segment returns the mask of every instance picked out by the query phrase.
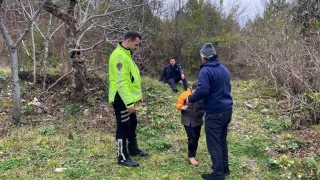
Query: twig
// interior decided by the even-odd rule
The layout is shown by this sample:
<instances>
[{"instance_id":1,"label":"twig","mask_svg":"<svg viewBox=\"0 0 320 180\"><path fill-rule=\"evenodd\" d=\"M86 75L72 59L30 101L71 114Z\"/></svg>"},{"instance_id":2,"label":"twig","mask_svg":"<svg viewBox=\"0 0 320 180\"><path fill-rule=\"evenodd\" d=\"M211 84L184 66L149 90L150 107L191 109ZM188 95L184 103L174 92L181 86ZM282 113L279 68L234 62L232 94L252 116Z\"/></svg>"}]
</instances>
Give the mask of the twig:
<instances>
[{"instance_id":1,"label":"twig","mask_svg":"<svg viewBox=\"0 0 320 180\"><path fill-rule=\"evenodd\" d=\"M139 5L138 5L125 8L117 10L115 10L110 12L106 12L103 14L93 15L88 18L89 19L84 20L77 30L77 31L81 29L82 29L82 26L83 28L85 24L93 19L101 17L104 17L115 13L122 12L122 11L134 8L137 8L148 4L149 3L144 3Z\"/></svg>"},{"instance_id":2,"label":"twig","mask_svg":"<svg viewBox=\"0 0 320 180\"><path fill-rule=\"evenodd\" d=\"M73 70L71 70L71 71L61 77L53 84L49 87L48 86L47 92L55 86L58 84L56 83L58 83L64 78L73 72Z\"/></svg>"},{"instance_id":3,"label":"twig","mask_svg":"<svg viewBox=\"0 0 320 180\"><path fill-rule=\"evenodd\" d=\"M100 41L91 46L91 47L83 49L72 49L68 52L70 53L76 51L84 51L91 50L97 46L98 45L104 42L105 40L104 39Z\"/></svg>"},{"instance_id":4,"label":"twig","mask_svg":"<svg viewBox=\"0 0 320 180\"><path fill-rule=\"evenodd\" d=\"M49 90L51 89L55 86L63 79L67 76L71 74L73 71L72 69L71 71L62 76L53 84L49 87L48 86L47 92L51 91ZM87 69L88 72L97 70L105 68L106 67L98 67L100 68L96 68L88 70Z\"/></svg>"},{"instance_id":5,"label":"twig","mask_svg":"<svg viewBox=\"0 0 320 180\"><path fill-rule=\"evenodd\" d=\"M88 72L97 70L105 68L107 66L102 66L104 67L100 67L92 69L87 70Z\"/></svg>"}]
</instances>

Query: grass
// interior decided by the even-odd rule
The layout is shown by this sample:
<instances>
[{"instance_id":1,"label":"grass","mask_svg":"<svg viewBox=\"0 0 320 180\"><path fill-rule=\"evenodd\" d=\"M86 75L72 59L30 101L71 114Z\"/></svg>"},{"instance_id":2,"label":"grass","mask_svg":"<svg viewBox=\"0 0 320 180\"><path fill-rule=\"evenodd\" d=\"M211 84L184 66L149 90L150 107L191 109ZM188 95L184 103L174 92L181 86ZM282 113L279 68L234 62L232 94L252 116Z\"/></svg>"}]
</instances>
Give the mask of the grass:
<instances>
[{"instance_id":1,"label":"grass","mask_svg":"<svg viewBox=\"0 0 320 180\"><path fill-rule=\"evenodd\" d=\"M11 72L11 69L7 67L5 68L1 67L3 68L0 68L0 73L2 76L8 74L12 73Z\"/></svg>"},{"instance_id":2,"label":"grass","mask_svg":"<svg viewBox=\"0 0 320 180\"><path fill-rule=\"evenodd\" d=\"M143 81L145 103L138 107L138 122L137 135L140 148L150 152L150 156L146 158L140 157L133 158L141 164L138 168L121 167L116 164L116 145L114 137L115 123L109 106L102 106L106 102L99 102L94 106L89 107L79 104L68 104L63 107L63 114L54 119L43 116L33 116L33 118L43 122L34 127L24 126L12 129L4 138L0 139L0 179L87 179L106 179L115 180L130 179L177 180L183 179L188 180L200 179L202 173L211 173L211 160L206 148L204 128L202 129L197 158L201 162L198 167L194 167L187 162L187 138L183 127L180 123L180 114L174 107L178 94L173 93L168 85L162 84L144 76ZM260 81L238 81L233 83L234 111L228 138L231 175L226 179L270 179L274 180L283 179L281 168L271 168L269 162L272 156L264 149L273 147L279 141L273 140L274 132L268 128L264 128L262 124L266 120L272 121L277 119L277 108L267 103L261 98ZM97 122L102 119L112 128L105 129L98 126L89 126L92 122ZM88 116L83 115L83 108L89 108L91 112L97 112ZM246 101L255 105L256 109L249 109L243 105ZM109 108L108 113L93 110L105 107ZM264 108L269 108L269 114L262 114L260 110ZM67 168L62 172L55 172L55 168ZM178 85L182 93L182 84ZM281 126L275 123L276 127Z\"/></svg>"}]
</instances>

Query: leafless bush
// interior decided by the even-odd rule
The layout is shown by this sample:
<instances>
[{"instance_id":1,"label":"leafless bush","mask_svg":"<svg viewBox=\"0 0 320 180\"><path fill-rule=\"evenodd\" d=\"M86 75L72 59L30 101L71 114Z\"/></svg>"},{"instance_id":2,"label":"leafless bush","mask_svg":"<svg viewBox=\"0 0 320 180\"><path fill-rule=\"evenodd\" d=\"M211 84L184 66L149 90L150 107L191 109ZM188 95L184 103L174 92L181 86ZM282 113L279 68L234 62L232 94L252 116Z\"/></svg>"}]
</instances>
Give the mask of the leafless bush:
<instances>
[{"instance_id":1,"label":"leafless bush","mask_svg":"<svg viewBox=\"0 0 320 180\"><path fill-rule=\"evenodd\" d=\"M319 94L320 88L320 58L319 49L320 38L319 33L313 32L309 34L303 35L298 31L296 26L283 19L278 18L275 20L266 21L262 24L246 29L245 33L248 38L247 40L242 42L243 48L247 52L246 57L257 68L257 72L262 76L266 76L273 80L275 89L277 91L284 91L288 101L288 108L291 113L292 119L297 126L301 124L320 124L320 98Z\"/></svg>"}]
</instances>

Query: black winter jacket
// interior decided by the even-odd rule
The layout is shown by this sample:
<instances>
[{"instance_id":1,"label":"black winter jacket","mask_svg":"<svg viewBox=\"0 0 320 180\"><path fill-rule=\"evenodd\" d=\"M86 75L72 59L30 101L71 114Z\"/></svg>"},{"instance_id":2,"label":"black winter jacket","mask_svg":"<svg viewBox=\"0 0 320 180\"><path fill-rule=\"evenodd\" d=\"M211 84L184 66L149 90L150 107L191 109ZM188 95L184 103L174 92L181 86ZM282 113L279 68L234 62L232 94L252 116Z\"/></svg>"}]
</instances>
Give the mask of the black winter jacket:
<instances>
[{"instance_id":1,"label":"black winter jacket","mask_svg":"<svg viewBox=\"0 0 320 180\"><path fill-rule=\"evenodd\" d=\"M171 65L172 64L167 64L169 65L164 66L161 76L159 80L159 81L163 81L166 82L171 78L173 78L177 76L182 76L180 75L185 73L184 72L180 65L179 64L175 64L172 68ZM170 77L171 74L174 74L174 77Z\"/></svg>"}]
</instances>

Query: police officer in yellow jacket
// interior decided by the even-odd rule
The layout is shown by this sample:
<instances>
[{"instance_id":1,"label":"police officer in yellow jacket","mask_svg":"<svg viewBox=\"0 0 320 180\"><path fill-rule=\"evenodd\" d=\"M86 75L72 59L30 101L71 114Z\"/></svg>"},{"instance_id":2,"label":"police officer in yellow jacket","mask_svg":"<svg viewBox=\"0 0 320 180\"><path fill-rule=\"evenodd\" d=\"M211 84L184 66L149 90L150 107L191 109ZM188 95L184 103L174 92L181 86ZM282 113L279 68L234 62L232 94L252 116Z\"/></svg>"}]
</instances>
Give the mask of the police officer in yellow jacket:
<instances>
[{"instance_id":1,"label":"police officer in yellow jacket","mask_svg":"<svg viewBox=\"0 0 320 180\"><path fill-rule=\"evenodd\" d=\"M117 142L118 164L126 166L135 167L139 166L139 163L131 159L129 155L134 156L138 155L143 156L147 156L149 152L141 151L138 147L136 136L137 119L135 111L135 105L137 102L142 100L141 81L139 70L132 58L132 52L138 48L142 36L135 32L129 32L125 34L123 42L120 42L110 56L109 61L109 100L113 105L115 112L117 124L116 137ZM128 150L127 147L127 139L128 141Z\"/></svg>"}]
</instances>

